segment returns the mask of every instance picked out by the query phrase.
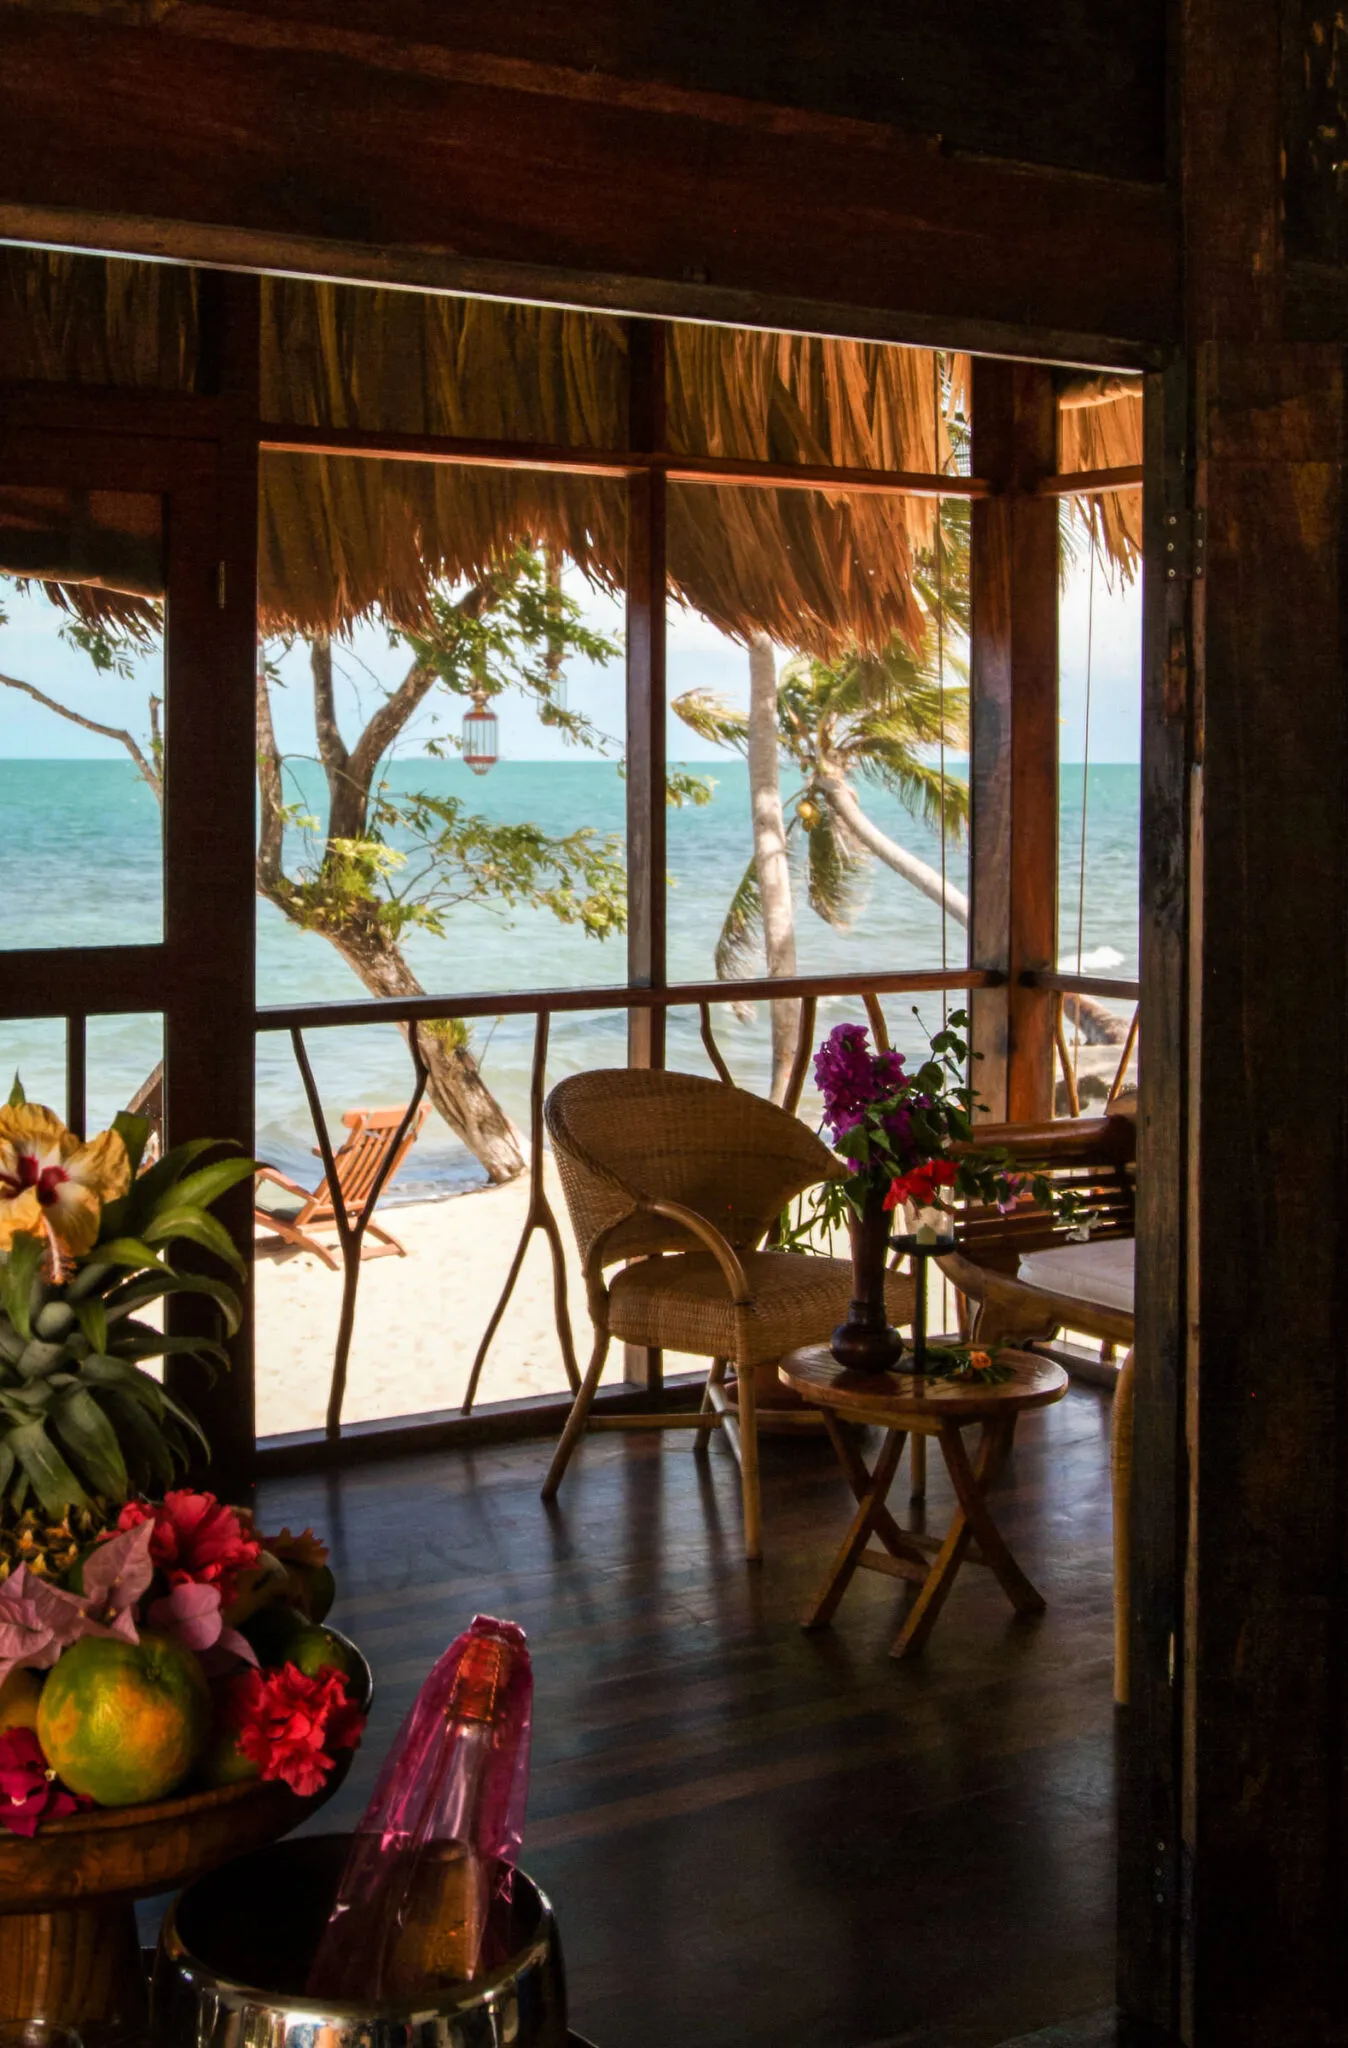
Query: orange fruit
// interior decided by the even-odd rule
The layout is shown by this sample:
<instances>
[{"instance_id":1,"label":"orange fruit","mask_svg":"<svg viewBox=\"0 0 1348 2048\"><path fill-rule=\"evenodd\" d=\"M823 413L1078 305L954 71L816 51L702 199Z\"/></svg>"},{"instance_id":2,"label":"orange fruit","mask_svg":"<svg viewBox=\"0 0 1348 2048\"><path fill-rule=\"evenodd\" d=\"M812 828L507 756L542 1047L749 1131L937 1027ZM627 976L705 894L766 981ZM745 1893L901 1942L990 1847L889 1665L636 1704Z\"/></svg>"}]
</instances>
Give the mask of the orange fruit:
<instances>
[{"instance_id":1,"label":"orange fruit","mask_svg":"<svg viewBox=\"0 0 1348 2048\"><path fill-rule=\"evenodd\" d=\"M0 1732L18 1728L35 1729L37 1706L41 1696L42 1684L37 1675L29 1668L19 1667L12 1671L0 1687Z\"/></svg>"},{"instance_id":2,"label":"orange fruit","mask_svg":"<svg viewBox=\"0 0 1348 2048\"><path fill-rule=\"evenodd\" d=\"M65 1653L47 1677L38 1708L36 1732L50 1766L71 1790L88 1796L100 1805L118 1807L163 1799L186 1778L206 1745L211 1725L211 1700L204 1675L196 1655L166 1637L147 1630L136 1644L113 1638L84 1637Z\"/></svg>"}]
</instances>

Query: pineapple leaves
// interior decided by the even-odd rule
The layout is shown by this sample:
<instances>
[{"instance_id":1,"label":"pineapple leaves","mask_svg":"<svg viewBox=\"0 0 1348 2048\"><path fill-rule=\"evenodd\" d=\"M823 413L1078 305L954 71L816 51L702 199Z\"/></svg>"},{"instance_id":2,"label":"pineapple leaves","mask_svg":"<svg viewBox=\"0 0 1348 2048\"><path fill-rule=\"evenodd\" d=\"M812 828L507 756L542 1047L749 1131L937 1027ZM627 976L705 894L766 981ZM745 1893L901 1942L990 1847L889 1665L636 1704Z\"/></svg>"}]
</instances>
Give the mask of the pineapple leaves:
<instances>
[{"instance_id":1,"label":"pineapple leaves","mask_svg":"<svg viewBox=\"0 0 1348 2048\"><path fill-rule=\"evenodd\" d=\"M129 1477L115 1429L92 1394L87 1389L76 1386L53 1403L51 1411L53 1427L63 1446L81 1472L88 1478L95 1492L115 1501L125 1500L130 1490Z\"/></svg>"},{"instance_id":2,"label":"pineapple leaves","mask_svg":"<svg viewBox=\"0 0 1348 2048\"><path fill-rule=\"evenodd\" d=\"M174 1208L164 1212L146 1228L146 1242L167 1241L177 1238L187 1239L210 1251L242 1276L247 1269L228 1233L217 1219L204 1210L196 1208Z\"/></svg>"},{"instance_id":3,"label":"pineapple leaves","mask_svg":"<svg viewBox=\"0 0 1348 2048\"><path fill-rule=\"evenodd\" d=\"M88 1496L68 1464L49 1437L45 1419L38 1418L10 1428L4 1442L12 1452L24 1477L47 1512L59 1516L70 1506L88 1506Z\"/></svg>"},{"instance_id":4,"label":"pineapple leaves","mask_svg":"<svg viewBox=\"0 0 1348 2048\"><path fill-rule=\"evenodd\" d=\"M19 1233L13 1238L8 1256L0 1272L0 1304L13 1327L26 1342L32 1335L32 1317L35 1291L41 1286L38 1277L45 1249L42 1239L27 1233Z\"/></svg>"}]
</instances>

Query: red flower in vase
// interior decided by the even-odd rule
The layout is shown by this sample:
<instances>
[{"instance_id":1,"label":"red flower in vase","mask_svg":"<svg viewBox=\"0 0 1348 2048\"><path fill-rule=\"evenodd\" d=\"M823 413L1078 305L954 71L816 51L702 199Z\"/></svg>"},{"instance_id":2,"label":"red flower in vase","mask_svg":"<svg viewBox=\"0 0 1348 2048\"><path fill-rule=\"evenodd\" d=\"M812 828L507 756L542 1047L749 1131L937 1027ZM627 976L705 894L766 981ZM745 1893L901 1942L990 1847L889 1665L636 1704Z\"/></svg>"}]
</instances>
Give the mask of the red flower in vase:
<instances>
[{"instance_id":1,"label":"red flower in vase","mask_svg":"<svg viewBox=\"0 0 1348 2048\"><path fill-rule=\"evenodd\" d=\"M887 1210L893 1210L906 1200L920 1208L932 1207L937 1200L937 1190L955 1185L957 1168L954 1162L943 1159L935 1159L911 1169L892 1181L884 1205Z\"/></svg>"},{"instance_id":2,"label":"red flower in vase","mask_svg":"<svg viewBox=\"0 0 1348 2048\"><path fill-rule=\"evenodd\" d=\"M213 1494L180 1489L166 1493L162 1503L129 1502L122 1510L116 1527L123 1532L151 1519L155 1525L150 1550L152 1562L165 1574L171 1586L190 1583L217 1585L224 1606L234 1597L238 1575L257 1563L262 1548L259 1540L246 1529L236 1511L220 1503Z\"/></svg>"},{"instance_id":3,"label":"red flower in vase","mask_svg":"<svg viewBox=\"0 0 1348 2048\"><path fill-rule=\"evenodd\" d=\"M0 1734L0 1822L12 1832L31 1839L44 1819L62 1817L92 1806L92 1800L73 1794L57 1782L33 1730L15 1727Z\"/></svg>"},{"instance_id":4,"label":"red flower in vase","mask_svg":"<svg viewBox=\"0 0 1348 2048\"><path fill-rule=\"evenodd\" d=\"M222 1711L225 1724L237 1730L236 1741L240 1753L259 1766L262 1780L281 1780L302 1798L320 1790L333 1766L333 1751L358 1745L365 1719L351 1700L345 1678L332 1669L310 1678L289 1663L274 1671L249 1670L231 1681L225 1691Z\"/></svg>"}]
</instances>

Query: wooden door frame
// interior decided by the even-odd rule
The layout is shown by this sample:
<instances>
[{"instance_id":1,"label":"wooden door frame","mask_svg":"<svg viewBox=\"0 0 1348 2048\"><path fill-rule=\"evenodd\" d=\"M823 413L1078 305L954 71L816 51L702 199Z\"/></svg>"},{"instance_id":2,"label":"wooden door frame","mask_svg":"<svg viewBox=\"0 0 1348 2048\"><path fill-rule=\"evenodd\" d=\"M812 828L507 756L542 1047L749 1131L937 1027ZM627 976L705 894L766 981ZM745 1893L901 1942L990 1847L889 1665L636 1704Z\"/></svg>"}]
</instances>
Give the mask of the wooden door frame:
<instances>
[{"instance_id":1,"label":"wooden door frame","mask_svg":"<svg viewBox=\"0 0 1348 2048\"><path fill-rule=\"evenodd\" d=\"M254 566L241 574L239 533L228 536L227 478L217 442L153 433L154 403L144 409L140 431L128 432L128 409L116 398L103 414L92 394L82 394L80 424L51 429L0 426L0 477L41 486L153 493L164 505L167 598L164 667L163 939L152 945L38 948L5 954L0 1017L59 1016L80 1037L86 1016L150 1009L164 1015L166 1144L207 1135L249 1150L253 1140L254 986ZM254 1414L251 1304L248 1298L228 1380L216 1380L190 1361L169 1360L166 1378L200 1418L214 1447L213 1485L232 1494L251 1474ZM252 1223L247 1185L219 1205L222 1222L245 1242Z\"/></svg>"}]
</instances>

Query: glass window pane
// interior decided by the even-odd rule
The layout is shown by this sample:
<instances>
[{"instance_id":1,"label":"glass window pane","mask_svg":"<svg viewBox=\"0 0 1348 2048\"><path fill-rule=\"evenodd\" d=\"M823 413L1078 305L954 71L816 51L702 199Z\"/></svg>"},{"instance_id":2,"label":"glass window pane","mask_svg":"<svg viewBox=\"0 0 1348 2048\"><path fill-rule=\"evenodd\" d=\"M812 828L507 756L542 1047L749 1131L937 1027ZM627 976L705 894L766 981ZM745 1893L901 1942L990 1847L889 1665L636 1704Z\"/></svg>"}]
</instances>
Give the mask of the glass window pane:
<instances>
[{"instance_id":1,"label":"glass window pane","mask_svg":"<svg viewBox=\"0 0 1348 2048\"><path fill-rule=\"evenodd\" d=\"M195 388L198 354L197 273L175 265L9 247L0 249L0 378L24 381L56 381L147 390L190 391Z\"/></svg>"},{"instance_id":2,"label":"glass window pane","mask_svg":"<svg viewBox=\"0 0 1348 2048\"><path fill-rule=\"evenodd\" d=\"M944 500L939 572L931 500L685 485L670 486L669 755L675 791L689 798L668 817L668 926L671 981L962 967L967 959L967 508ZM724 1012L717 1031L731 1069L751 1088L767 1088L769 1018ZM696 1016L672 1022L671 1064L695 1059ZM750 759L751 720L763 713L768 744Z\"/></svg>"},{"instance_id":3,"label":"glass window pane","mask_svg":"<svg viewBox=\"0 0 1348 2048\"><path fill-rule=\"evenodd\" d=\"M1133 981L1139 973L1139 876L1142 598L1140 579L1128 573L1128 557L1111 559L1104 521L1092 528L1087 514L1064 527L1065 568L1060 605L1059 963L1062 970ZM1079 1006L1068 996L1063 1021L1083 1113L1098 1114L1114 1077L1134 1005L1128 1000L1087 997ZM1069 1106L1059 1077L1059 1109ZM1127 1079L1135 1080L1135 1059Z\"/></svg>"},{"instance_id":4,"label":"glass window pane","mask_svg":"<svg viewBox=\"0 0 1348 2048\"><path fill-rule=\"evenodd\" d=\"M528 440L550 445L620 448L626 445L627 379L626 332L622 321L602 314L285 278L263 279L262 402L264 417L276 421L491 440Z\"/></svg>"},{"instance_id":5,"label":"glass window pane","mask_svg":"<svg viewBox=\"0 0 1348 2048\"><path fill-rule=\"evenodd\" d=\"M5 942L11 948L152 943L162 936L163 546L161 501L149 495L28 488L10 483L0 488L0 684L4 713L0 760L0 798L9 826L0 849L0 886L11 905L29 904L29 914L9 920ZM32 896L34 875L42 876L41 913Z\"/></svg>"},{"instance_id":6,"label":"glass window pane","mask_svg":"<svg viewBox=\"0 0 1348 2048\"><path fill-rule=\"evenodd\" d=\"M520 1239L530 1195L527 1176L493 1187L433 1111L379 1204L375 1219L406 1251L368 1259L363 1263L344 1421L370 1421L456 1409L462 1401L474 1358ZM321 1427L326 1410L341 1293L341 1276L314 1250L259 1227L256 1265L258 1426L261 1437ZM478 1397L481 1405L567 1391L568 1382L554 1318L552 1263L545 1237L535 1232L514 1293L485 1364ZM392 1027L311 1031L305 1037L334 1151L350 1133L342 1118L355 1107L398 1108L409 1100L414 1075L407 1048ZM263 1032L258 1041L259 1155L311 1191L323 1173L288 1038ZM534 1033L532 1016L485 1020L476 1041L484 1082L517 1126L527 1127ZM546 1079L550 1087L567 1072L626 1063L626 1013L559 1013L553 1020ZM578 1255L550 1154L545 1159L545 1182L565 1246L573 1340L584 1363L589 1329ZM274 1182L259 1189L263 1203L291 1221L300 1201ZM332 1227L309 1226L308 1237L339 1259ZM623 1378L622 1348L615 1345L605 1382Z\"/></svg>"}]
</instances>

